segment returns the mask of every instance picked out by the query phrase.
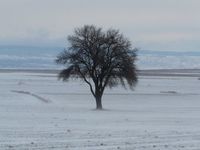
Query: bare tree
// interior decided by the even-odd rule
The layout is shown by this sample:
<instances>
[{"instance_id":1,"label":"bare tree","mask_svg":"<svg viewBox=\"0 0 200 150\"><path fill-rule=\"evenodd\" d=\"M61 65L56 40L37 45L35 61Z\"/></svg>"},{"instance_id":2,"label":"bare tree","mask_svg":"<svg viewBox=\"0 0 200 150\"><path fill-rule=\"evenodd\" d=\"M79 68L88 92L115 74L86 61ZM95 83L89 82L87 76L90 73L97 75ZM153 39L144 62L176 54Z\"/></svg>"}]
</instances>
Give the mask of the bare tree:
<instances>
[{"instance_id":1,"label":"bare tree","mask_svg":"<svg viewBox=\"0 0 200 150\"><path fill-rule=\"evenodd\" d=\"M81 28L75 29L73 35L68 36L68 41L70 45L68 49L64 50L61 54L58 55L56 61L58 64L62 64L66 65L66 69L62 70L58 76L65 81L71 77L78 77L84 80L89 86L92 94L95 98L96 102L96 109L102 109L102 96L106 87L114 87L120 84L125 87L127 83L132 90L137 81L137 77L135 64L136 56L136 49L132 49L130 41L121 34L118 30L112 29L105 31L93 25L86 25Z\"/></svg>"}]
</instances>

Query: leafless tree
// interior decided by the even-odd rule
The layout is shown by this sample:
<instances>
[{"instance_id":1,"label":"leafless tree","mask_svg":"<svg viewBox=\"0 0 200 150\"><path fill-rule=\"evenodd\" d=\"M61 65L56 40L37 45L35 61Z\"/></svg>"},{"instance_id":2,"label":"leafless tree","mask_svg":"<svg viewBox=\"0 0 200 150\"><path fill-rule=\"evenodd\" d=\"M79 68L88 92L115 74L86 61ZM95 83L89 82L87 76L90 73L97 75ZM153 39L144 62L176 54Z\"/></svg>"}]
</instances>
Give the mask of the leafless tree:
<instances>
[{"instance_id":1,"label":"leafless tree","mask_svg":"<svg viewBox=\"0 0 200 150\"><path fill-rule=\"evenodd\" d=\"M136 53L137 49L132 47L131 42L121 34L118 30L112 29L105 31L93 25L86 25L80 28L76 28L73 35L68 36L69 47L57 56L56 63L66 65L66 69L62 70L59 74L59 78L66 81L71 77L77 77L83 79L89 86L90 90L96 101L96 109L102 109L102 96L106 87L114 87L120 84L125 87L128 85L132 89L137 81L136 66L135 67Z\"/></svg>"}]
</instances>

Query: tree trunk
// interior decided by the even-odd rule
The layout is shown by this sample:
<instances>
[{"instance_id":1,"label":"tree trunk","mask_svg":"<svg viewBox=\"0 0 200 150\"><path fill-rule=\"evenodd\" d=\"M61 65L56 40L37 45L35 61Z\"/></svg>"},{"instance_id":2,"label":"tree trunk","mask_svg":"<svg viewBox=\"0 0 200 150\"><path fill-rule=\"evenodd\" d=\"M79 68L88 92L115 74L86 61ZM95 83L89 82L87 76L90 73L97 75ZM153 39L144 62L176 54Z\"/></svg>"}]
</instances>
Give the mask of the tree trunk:
<instances>
[{"instance_id":1,"label":"tree trunk","mask_svg":"<svg viewBox=\"0 0 200 150\"><path fill-rule=\"evenodd\" d=\"M102 110L103 106L102 108L102 96L97 96L95 97L96 101L96 109L101 110Z\"/></svg>"}]
</instances>

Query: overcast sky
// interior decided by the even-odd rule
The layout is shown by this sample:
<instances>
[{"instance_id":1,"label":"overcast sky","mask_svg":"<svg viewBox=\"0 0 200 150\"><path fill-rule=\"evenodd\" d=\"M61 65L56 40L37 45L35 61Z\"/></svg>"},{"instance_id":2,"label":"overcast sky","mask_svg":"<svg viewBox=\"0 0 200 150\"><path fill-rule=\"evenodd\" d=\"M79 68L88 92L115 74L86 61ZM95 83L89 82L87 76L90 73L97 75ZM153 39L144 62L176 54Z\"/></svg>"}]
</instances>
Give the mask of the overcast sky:
<instances>
[{"instance_id":1,"label":"overcast sky","mask_svg":"<svg viewBox=\"0 0 200 150\"><path fill-rule=\"evenodd\" d=\"M200 0L0 0L0 45L31 45L38 46L42 45L59 46L64 46L66 43L66 37L73 32L73 28L82 26L85 24L93 24L107 29L110 27L118 29L130 39L136 47L146 50L162 50L191 51L196 51L200 50Z\"/></svg>"}]
</instances>

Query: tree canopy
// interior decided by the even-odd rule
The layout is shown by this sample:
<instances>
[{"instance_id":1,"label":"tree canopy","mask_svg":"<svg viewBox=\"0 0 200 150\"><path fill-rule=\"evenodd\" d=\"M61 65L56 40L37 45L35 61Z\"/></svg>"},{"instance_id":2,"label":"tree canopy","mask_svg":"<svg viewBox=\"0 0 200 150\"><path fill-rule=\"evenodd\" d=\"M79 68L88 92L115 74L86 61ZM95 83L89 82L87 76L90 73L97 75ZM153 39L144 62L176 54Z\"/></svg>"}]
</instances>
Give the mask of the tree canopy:
<instances>
[{"instance_id":1,"label":"tree canopy","mask_svg":"<svg viewBox=\"0 0 200 150\"><path fill-rule=\"evenodd\" d=\"M65 81L72 77L78 77L84 80L89 86L91 92L96 99L97 109L102 109L102 105L101 101L103 93L106 87L114 87L120 84L125 87L128 85L132 90L137 81L136 67L135 65L136 57L136 53L137 49L132 47L131 42L120 33L119 30L111 29L106 30L108 31L103 31L102 28L99 28L93 25L86 25L80 28L76 28L73 35L68 36L69 47L57 56L56 62L59 64L63 64L67 67L59 73L59 78Z\"/></svg>"}]
</instances>

